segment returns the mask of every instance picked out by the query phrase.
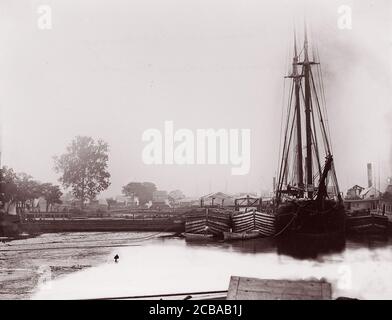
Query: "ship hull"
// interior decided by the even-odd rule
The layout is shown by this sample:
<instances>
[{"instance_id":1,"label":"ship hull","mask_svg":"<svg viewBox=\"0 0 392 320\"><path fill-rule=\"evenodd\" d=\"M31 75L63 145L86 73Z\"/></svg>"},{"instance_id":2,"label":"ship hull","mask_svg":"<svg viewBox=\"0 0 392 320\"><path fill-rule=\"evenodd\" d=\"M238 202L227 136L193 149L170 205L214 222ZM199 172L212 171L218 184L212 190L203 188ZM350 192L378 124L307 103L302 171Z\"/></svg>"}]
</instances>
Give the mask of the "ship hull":
<instances>
[{"instance_id":1,"label":"ship hull","mask_svg":"<svg viewBox=\"0 0 392 320\"><path fill-rule=\"evenodd\" d=\"M192 233L186 233L186 231L183 235L187 241L197 241L212 240L214 237L214 235L212 234Z\"/></svg>"},{"instance_id":2,"label":"ship hull","mask_svg":"<svg viewBox=\"0 0 392 320\"><path fill-rule=\"evenodd\" d=\"M276 211L276 226L278 234L294 234L304 238L308 237L323 238L334 237L340 235L344 235L345 231L345 219L346 217L343 205L338 202L330 200L325 201L323 209L315 200L297 200L279 206Z\"/></svg>"},{"instance_id":3,"label":"ship hull","mask_svg":"<svg viewBox=\"0 0 392 320\"><path fill-rule=\"evenodd\" d=\"M260 237L264 237L273 236L275 233L275 215L263 212L255 211L251 211L249 212L243 212L237 213L232 216L232 232L235 233L242 234L257 231Z\"/></svg>"},{"instance_id":4,"label":"ship hull","mask_svg":"<svg viewBox=\"0 0 392 320\"><path fill-rule=\"evenodd\" d=\"M254 239L257 238L262 237L262 236L258 230L253 230L255 231L241 232L242 233L234 232L223 232L223 238L225 241L240 240Z\"/></svg>"},{"instance_id":5,"label":"ship hull","mask_svg":"<svg viewBox=\"0 0 392 320\"><path fill-rule=\"evenodd\" d=\"M185 232L191 234L211 234L215 236L221 236L223 232L228 232L230 229L230 213L225 210L214 209L204 208L193 210L187 213L185 217Z\"/></svg>"},{"instance_id":6,"label":"ship hull","mask_svg":"<svg viewBox=\"0 0 392 320\"><path fill-rule=\"evenodd\" d=\"M382 234L387 232L388 228L388 218L389 217L375 214L369 214L371 215L361 216L347 217L346 229L348 233L369 234Z\"/></svg>"}]
</instances>

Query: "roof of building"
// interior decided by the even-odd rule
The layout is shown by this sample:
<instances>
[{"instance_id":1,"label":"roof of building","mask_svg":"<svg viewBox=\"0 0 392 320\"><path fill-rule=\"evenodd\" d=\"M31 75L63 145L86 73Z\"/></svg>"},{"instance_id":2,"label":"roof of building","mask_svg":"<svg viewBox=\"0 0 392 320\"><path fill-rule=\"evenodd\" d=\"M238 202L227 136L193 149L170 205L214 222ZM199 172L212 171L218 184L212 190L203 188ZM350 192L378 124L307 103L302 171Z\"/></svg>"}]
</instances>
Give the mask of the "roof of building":
<instances>
[{"instance_id":1,"label":"roof of building","mask_svg":"<svg viewBox=\"0 0 392 320\"><path fill-rule=\"evenodd\" d=\"M355 185L348 190L356 189L359 189L364 190L365 188L361 186L357 185Z\"/></svg>"},{"instance_id":2,"label":"roof of building","mask_svg":"<svg viewBox=\"0 0 392 320\"><path fill-rule=\"evenodd\" d=\"M379 197L381 194L381 192L374 187L373 186L365 189L361 192L361 195L364 199L369 198Z\"/></svg>"},{"instance_id":3,"label":"roof of building","mask_svg":"<svg viewBox=\"0 0 392 320\"><path fill-rule=\"evenodd\" d=\"M222 192L214 192L216 193L211 193L201 197L201 199L205 199L203 200L209 199L213 199L211 198L218 199L224 199L233 198L233 196L226 194Z\"/></svg>"}]
</instances>

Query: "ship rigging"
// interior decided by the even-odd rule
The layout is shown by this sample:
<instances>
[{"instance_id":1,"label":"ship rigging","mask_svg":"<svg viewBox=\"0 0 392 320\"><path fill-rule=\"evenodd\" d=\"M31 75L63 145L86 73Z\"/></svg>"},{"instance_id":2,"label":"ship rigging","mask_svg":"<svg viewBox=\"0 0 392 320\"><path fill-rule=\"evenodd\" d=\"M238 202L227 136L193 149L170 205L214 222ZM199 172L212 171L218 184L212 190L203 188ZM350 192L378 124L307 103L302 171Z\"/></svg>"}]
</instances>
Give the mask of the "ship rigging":
<instances>
[{"instance_id":1,"label":"ship rigging","mask_svg":"<svg viewBox=\"0 0 392 320\"><path fill-rule=\"evenodd\" d=\"M288 103L286 109L286 117L282 137L282 147L279 164L277 185L275 191L275 203L277 207L277 216L278 224L287 225L287 221L294 221L289 229L307 233L321 233L340 230L344 225L344 212L342 208L342 201L335 169L330 136L328 127L324 88L318 52L314 50L310 56L309 41L305 29L303 45L298 51L296 35L294 31L294 47L292 64L290 74L284 78L290 80Z\"/></svg>"}]
</instances>

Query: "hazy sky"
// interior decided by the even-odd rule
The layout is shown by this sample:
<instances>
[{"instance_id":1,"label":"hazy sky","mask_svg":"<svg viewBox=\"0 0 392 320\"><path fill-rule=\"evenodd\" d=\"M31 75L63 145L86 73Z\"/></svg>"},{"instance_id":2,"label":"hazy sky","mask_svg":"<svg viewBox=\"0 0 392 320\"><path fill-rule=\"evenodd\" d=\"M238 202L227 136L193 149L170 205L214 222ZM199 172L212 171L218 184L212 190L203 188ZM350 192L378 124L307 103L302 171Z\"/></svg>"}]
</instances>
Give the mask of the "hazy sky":
<instances>
[{"instance_id":1,"label":"hazy sky","mask_svg":"<svg viewBox=\"0 0 392 320\"><path fill-rule=\"evenodd\" d=\"M391 2L387 0L324 1L196 0L50 0L43 1L2 0L0 4L0 104L2 108L2 164L30 174L38 180L56 182L58 177L53 170L53 156L61 154L76 135L87 135L107 141L110 146L110 168L112 185L104 195L120 194L121 186L131 181L153 181L161 189L170 190L180 188L188 195L204 194L210 191L257 191L270 188L277 168L283 85L283 76L287 73L294 23L301 35L304 14L311 29L313 42L317 44L324 76L328 112L338 179L343 190L354 184L366 185L366 162L373 162L383 179L392 174L392 133ZM193 130L207 128L251 128L251 168L248 175L232 177L229 165L168 165L152 166L143 164L141 156L145 144L141 139L143 131L150 128L163 129L164 120L173 120L175 129L186 128ZM52 30L39 30L37 9L42 3L52 8ZM344 4L352 7L352 30L338 29L338 7Z\"/></svg>"}]
</instances>

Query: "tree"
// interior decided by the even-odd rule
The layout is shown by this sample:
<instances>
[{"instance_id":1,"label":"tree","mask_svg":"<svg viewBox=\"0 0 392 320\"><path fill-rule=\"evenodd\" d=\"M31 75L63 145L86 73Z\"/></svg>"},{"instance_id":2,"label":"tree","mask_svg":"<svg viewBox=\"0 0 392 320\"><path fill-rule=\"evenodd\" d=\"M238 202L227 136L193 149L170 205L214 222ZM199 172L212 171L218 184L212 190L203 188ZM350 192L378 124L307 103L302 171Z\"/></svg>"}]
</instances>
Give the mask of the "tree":
<instances>
[{"instance_id":1,"label":"tree","mask_svg":"<svg viewBox=\"0 0 392 320\"><path fill-rule=\"evenodd\" d=\"M42 194L42 190L41 185L37 180L33 180L32 176L25 173L18 173L15 180L17 191L15 199L14 199L17 204L17 207L21 208L25 208L27 206L31 208L34 206L34 199L39 198Z\"/></svg>"},{"instance_id":2,"label":"tree","mask_svg":"<svg viewBox=\"0 0 392 320\"><path fill-rule=\"evenodd\" d=\"M169 202L171 206L175 205L178 201L185 198L185 196L181 190L180 190L177 189L170 192L169 192L168 196Z\"/></svg>"},{"instance_id":3,"label":"tree","mask_svg":"<svg viewBox=\"0 0 392 320\"><path fill-rule=\"evenodd\" d=\"M8 168L4 166L0 170L0 209L4 209L7 214L9 209L9 204L12 203L17 196L16 174L14 172L12 168ZM8 206L5 205L8 203Z\"/></svg>"},{"instance_id":4,"label":"tree","mask_svg":"<svg viewBox=\"0 0 392 320\"><path fill-rule=\"evenodd\" d=\"M153 199L153 194L157 189L155 184L150 182L142 182L144 183L136 182L131 182L124 186L123 185L122 193L127 196L137 196L139 200L139 205L143 205Z\"/></svg>"},{"instance_id":5,"label":"tree","mask_svg":"<svg viewBox=\"0 0 392 320\"><path fill-rule=\"evenodd\" d=\"M65 188L71 188L73 194L81 203L82 208L87 199L93 200L99 193L107 189L110 184L110 174L107 170L108 164L108 144L101 140L95 142L91 137L81 136L77 136L67 148L65 153L59 157L54 157L56 172L63 174L59 180Z\"/></svg>"},{"instance_id":6,"label":"tree","mask_svg":"<svg viewBox=\"0 0 392 320\"><path fill-rule=\"evenodd\" d=\"M50 211L49 210L49 207L53 206L55 204L60 204L62 203L61 199L60 199L63 193L61 191L59 187L59 186L51 184L52 183L45 183L41 185L42 191L42 195L46 201L46 212Z\"/></svg>"}]
</instances>

